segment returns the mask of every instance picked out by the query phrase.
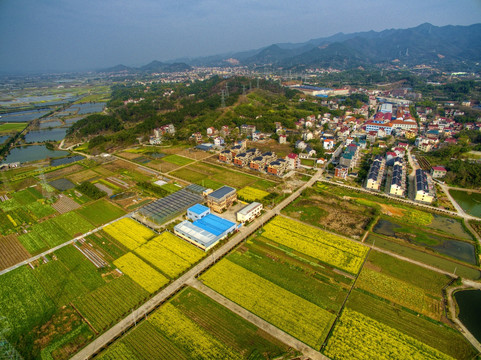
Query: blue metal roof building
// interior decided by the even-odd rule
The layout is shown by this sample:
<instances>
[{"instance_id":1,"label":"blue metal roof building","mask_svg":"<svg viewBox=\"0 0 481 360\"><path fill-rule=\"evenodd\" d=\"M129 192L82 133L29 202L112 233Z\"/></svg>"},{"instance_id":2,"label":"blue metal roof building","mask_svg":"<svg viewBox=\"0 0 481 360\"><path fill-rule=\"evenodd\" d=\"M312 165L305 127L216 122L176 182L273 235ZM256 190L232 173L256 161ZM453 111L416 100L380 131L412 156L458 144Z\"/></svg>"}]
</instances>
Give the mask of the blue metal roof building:
<instances>
[{"instance_id":1,"label":"blue metal roof building","mask_svg":"<svg viewBox=\"0 0 481 360\"><path fill-rule=\"evenodd\" d=\"M234 231L236 227L235 223L212 214L210 214L210 209L200 204L197 204L187 210L192 214L203 215L201 218L192 222L186 220L174 227L174 232L179 236L190 242L205 251L209 250L212 247L219 241Z\"/></svg>"}]
</instances>

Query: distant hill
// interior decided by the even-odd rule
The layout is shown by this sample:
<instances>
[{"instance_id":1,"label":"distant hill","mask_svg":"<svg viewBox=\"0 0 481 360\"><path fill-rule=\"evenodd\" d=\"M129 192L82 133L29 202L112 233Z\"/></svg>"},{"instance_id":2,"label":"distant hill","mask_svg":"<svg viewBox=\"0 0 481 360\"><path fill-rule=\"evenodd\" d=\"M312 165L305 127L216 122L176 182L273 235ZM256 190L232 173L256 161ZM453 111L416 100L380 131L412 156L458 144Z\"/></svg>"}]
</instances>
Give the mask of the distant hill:
<instances>
[{"instance_id":1,"label":"distant hill","mask_svg":"<svg viewBox=\"0 0 481 360\"><path fill-rule=\"evenodd\" d=\"M130 67L120 64L113 67L108 68L100 70L97 72L108 73L162 73L166 73L186 71L191 69L191 66L184 63L179 62L169 63L165 63L155 60L148 64L138 68Z\"/></svg>"},{"instance_id":2,"label":"distant hill","mask_svg":"<svg viewBox=\"0 0 481 360\"><path fill-rule=\"evenodd\" d=\"M215 66L220 65L229 66L228 59L237 59L241 65L261 66L268 65L281 66L287 68L291 67L308 66L333 67L343 69L381 64L393 63L410 66L422 64L444 66L473 64L481 61L481 23L468 26L447 26L439 27L426 23L413 28L403 29L390 29L378 32L372 31L347 34L339 33L329 37L313 39L303 43L279 43L255 50L191 59L181 59L193 66L206 65Z\"/></svg>"}]
</instances>

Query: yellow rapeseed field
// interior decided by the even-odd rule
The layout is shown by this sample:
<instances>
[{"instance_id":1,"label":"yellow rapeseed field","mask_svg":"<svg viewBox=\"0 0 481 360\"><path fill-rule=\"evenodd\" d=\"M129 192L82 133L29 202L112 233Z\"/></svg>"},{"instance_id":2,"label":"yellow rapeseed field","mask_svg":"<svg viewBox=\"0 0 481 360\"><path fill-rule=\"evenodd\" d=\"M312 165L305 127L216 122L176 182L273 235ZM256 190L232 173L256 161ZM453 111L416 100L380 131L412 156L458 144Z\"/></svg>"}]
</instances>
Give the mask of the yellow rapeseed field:
<instances>
[{"instance_id":1,"label":"yellow rapeseed field","mask_svg":"<svg viewBox=\"0 0 481 360\"><path fill-rule=\"evenodd\" d=\"M453 358L395 329L381 323L364 315L347 308L345 308L335 327L333 332L328 341L325 354L334 360L349 359L384 359L388 360L421 359L439 359L449 360Z\"/></svg>"},{"instance_id":2,"label":"yellow rapeseed field","mask_svg":"<svg viewBox=\"0 0 481 360\"><path fill-rule=\"evenodd\" d=\"M155 270L139 258L133 253L129 252L121 257L114 261L114 265L118 267L122 272L131 278L148 292L153 293L170 281L167 278Z\"/></svg>"},{"instance_id":3,"label":"yellow rapeseed field","mask_svg":"<svg viewBox=\"0 0 481 360\"><path fill-rule=\"evenodd\" d=\"M201 277L206 285L262 318L316 349L319 349L328 333L330 327L335 319L335 315L298 296L246 269L224 258L216 265Z\"/></svg>"},{"instance_id":4,"label":"yellow rapeseed field","mask_svg":"<svg viewBox=\"0 0 481 360\"><path fill-rule=\"evenodd\" d=\"M122 218L122 219L111 224L103 228L104 231L125 246L130 250L133 250L139 246L155 236L155 233L146 227L140 224L134 220L129 218Z\"/></svg>"},{"instance_id":5,"label":"yellow rapeseed field","mask_svg":"<svg viewBox=\"0 0 481 360\"><path fill-rule=\"evenodd\" d=\"M323 262L354 274L358 272L368 251L368 248L359 243L341 237L336 235L282 216L278 216L264 227L263 237L315 258Z\"/></svg>"},{"instance_id":6,"label":"yellow rapeseed field","mask_svg":"<svg viewBox=\"0 0 481 360\"><path fill-rule=\"evenodd\" d=\"M217 359L221 360L236 359L242 359L242 356L216 339L191 320L175 307L171 304L167 303L158 310L153 313L148 321L163 333L169 340L173 341L176 345L185 349L189 352L190 357L194 359Z\"/></svg>"}]
</instances>

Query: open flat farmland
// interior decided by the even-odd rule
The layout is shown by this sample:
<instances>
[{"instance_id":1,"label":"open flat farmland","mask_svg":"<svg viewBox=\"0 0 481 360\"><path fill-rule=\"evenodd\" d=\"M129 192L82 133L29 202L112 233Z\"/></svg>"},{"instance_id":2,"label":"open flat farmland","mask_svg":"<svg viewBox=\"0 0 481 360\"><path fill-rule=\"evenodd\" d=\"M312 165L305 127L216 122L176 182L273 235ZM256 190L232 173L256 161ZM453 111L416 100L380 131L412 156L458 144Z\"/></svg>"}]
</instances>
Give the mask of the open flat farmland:
<instances>
[{"instance_id":1,"label":"open flat farmland","mask_svg":"<svg viewBox=\"0 0 481 360\"><path fill-rule=\"evenodd\" d=\"M318 350L328 333L330 327L334 321L335 315L255 274L223 258L218 264L202 275L201 280L209 287L243 307L309 345Z\"/></svg>"},{"instance_id":2,"label":"open flat farmland","mask_svg":"<svg viewBox=\"0 0 481 360\"><path fill-rule=\"evenodd\" d=\"M111 281L91 292L74 301L74 305L80 312L90 323L97 331L101 331L105 329L127 315L130 311L146 299L149 293L142 288L127 276L122 276Z\"/></svg>"},{"instance_id":3,"label":"open flat farmland","mask_svg":"<svg viewBox=\"0 0 481 360\"><path fill-rule=\"evenodd\" d=\"M0 276L0 317L4 317L6 322L6 327L10 328L9 338L16 339L19 335L24 334L35 326L40 324L49 319L55 310L54 304L33 274L27 266L23 266L19 268Z\"/></svg>"},{"instance_id":4,"label":"open flat farmland","mask_svg":"<svg viewBox=\"0 0 481 360\"><path fill-rule=\"evenodd\" d=\"M190 182L198 183L204 179L209 179L221 183L223 183L236 188L241 188L254 183L260 179L251 175L250 175L220 167L215 165L204 163L196 163L172 172L172 175Z\"/></svg>"},{"instance_id":5,"label":"open flat farmland","mask_svg":"<svg viewBox=\"0 0 481 360\"><path fill-rule=\"evenodd\" d=\"M397 330L455 358L465 360L472 359L475 354L475 351L467 340L457 331L447 325L405 310L398 305L356 290L353 290L350 295L346 307L363 314L377 321Z\"/></svg>"},{"instance_id":6,"label":"open flat farmland","mask_svg":"<svg viewBox=\"0 0 481 360\"><path fill-rule=\"evenodd\" d=\"M271 359L283 355L289 351L288 347L229 310L220 305L201 293L191 288L186 288L177 295L168 303L163 305L148 318L117 341L94 359L122 359L126 356L130 359L225 359Z\"/></svg>"},{"instance_id":7,"label":"open flat farmland","mask_svg":"<svg viewBox=\"0 0 481 360\"><path fill-rule=\"evenodd\" d=\"M161 160L167 162L181 166L190 164L191 163L195 161L185 157L177 155L168 155L164 157Z\"/></svg>"},{"instance_id":8,"label":"open flat farmland","mask_svg":"<svg viewBox=\"0 0 481 360\"><path fill-rule=\"evenodd\" d=\"M105 283L99 271L92 262L85 257L81 252L72 245L68 245L56 251L55 254L58 258L88 290L92 291L103 285Z\"/></svg>"},{"instance_id":9,"label":"open flat farmland","mask_svg":"<svg viewBox=\"0 0 481 360\"><path fill-rule=\"evenodd\" d=\"M138 359L149 359L168 360L172 359L187 360L187 355L168 340L148 321L144 321L121 339L116 342L105 351L95 358L99 360L114 360L123 359L127 360Z\"/></svg>"},{"instance_id":10,"label":"open flat farmland","mask_svg":"<svg viewBox=\"0 0 481 360\"><path fill-rule=\"evenodd\" d=\"M350 200L339 197L329 192L325 191L325 184L318 184L312 188L307 189L294 201L281 211L282 213L299 220L337 233L357 239L361 239L368 227L375 217L376 213L376 208L359 204Z\"/></svg>"},{"instance_id":11,"label":"open flat farmland","mask_svg":"<svg viewBox=\"0 0 481 360\"><path fill-rule=\"evenodd\" d=\"M5 236L0 236L0 271L14 265L24 260L29 259L30 255L17 239L16 235L9 235Z\"/></svg>"},{"instance_id":12,"label":"open flat farmland","mask_svg":"<svg viewBox=\"0 0 481 360\"><path fill-rule=\"evenodd\" d=\"M263 199L270 194L269 193L269 192L251 187L247 186L238 191L238 195L240 198L250 202L255 201L259 201Z\"/></svg>"},{"instance_id":13,"label":"open flat farmland","mask_svg":"<svg viewBox=\"0 0 481 360\"><path fill-rule=\"evenodd\" d=\"M164 276L155 270L139 258L134 254L130 252L114 261L114 265L125 274L127 275L139 285L150 293L153 293L169 282L169 279Z\"/></svg>"},{"instance_id":14,"label":"open flat farmland","mask_svg":"<svg viewBox=\"0 0 481 360\"><path fill-rule=\"evenodd\" d=\"M412 310L438 320L441 320L442 310L442 303L440 299L435 299L429 296L420 288L408 283L369 269L363 269L355 285L376 295L397 303Z\"/></svg>"},{"instance_id":15,"label":"open flat farmland","mask_svg":"<svg viewBox=\"0 0 481 360\"><path fill-rule=\"evenodd\" d=\"M79 213L73 212L69 212L56 217L52 221L66 232L71 239L77 236L92 230L95 227L83 217L78 214Z\"/></svg>"},{"instance_id":16,"label":"open flat farmland","mask_svg":"<svg viewBox=\"0 0 481 360\"><path fill-rule=\"evenodd\" d=\"M134 250L135 249L147 241L155 236L155 233L151 230L132 219L128 218L124 218L103 228L103 232L104 231L111 236L117 241L130 250Z\"/></svg>"},{"instance_id":17,"label":"open flat farmland","mask_svg":"<svg viewBox=\"0 0 481 360\"><path fill-rule=\"evenodd\" d=\"M326 355L335 360L340 359L358 359L362 358L391 359L406 359L410 358L429 359L452 359L451 357L415 339L364 315L349 309L345 309L340 317L328 342L325 351Z\"/></svg>"},{"instance_id":18,"label":"open flat farmland","mask_svg":"<svg viewBox=\"0 0 481 360\"><path fill-rule=\"evenodd\" d=\"M54 301L58 307L65 305L88 292L88 290L76 276L68 270L68 269L61 261L55 260L50 260L48 263L39 265L34 271L35 275L44 289Z\"/></svg>"},{"instance_id":19,"label":"open flat farmland","mask_svg":"<svg viewBox=\"0 0 481 360\"><path fill-rule=\"evenodd\" d=\"M125 213L123 210L104 199L102 199L87 205L76 211L96 226L98 226L106 223L124 215Z\"/></svg>"},{"instance_id":20,"label":"open flat farmland","mask_svg":"<svg viewBox=\"0 0 481 360\"><path fill-rule=\"evenodd\" d=\"M176 277L189 268L196 262L204 256L206 253L183 240L168 232L164 230L164 232L135 250L136 254L138 255L154 266L170 278Z\"/></svg>"},{"instance_id":21,"label":"open flat farmland","mask_svg":"<svg viewBox=\"0 0 481 360\"><path fill-rule=\"evenodd\" d=\"M232 349L225 345L203 329L179 310L171 304L167 303L150 316L149 322L162 334L173 341L177 346L183 348L188 354L190 358L219 359L243 359L240 355Z\"/></svg>"},{"instance_id":22,"label":"open flat farmland","mask_svg":"<svg viewBox=\"0 0 481 360\"><path fill-rule=\"evenodd\" d=\"M354 241L349 240L308 225L302 224L294 220L278 216L264 226L263 237L310 256L335 267L353 274L358 272L368 251L368 248Z\"/></svg>"},{"instance_id":23,"label":"open flat farmland","mask_svg":"<svg viewBox=\"0 0 481 360\"><path fill-rule=\"evenodd\" d=\"M343 302L347 295L347 288L351 285L351 280L334 273L328 273L325 268L315 267L299 259L293 258L283 252L264 243L260 239L249 241L227 257L231 261L298 296L326 310L336 313L340 310Z\"/></svg>"}]
</instances>

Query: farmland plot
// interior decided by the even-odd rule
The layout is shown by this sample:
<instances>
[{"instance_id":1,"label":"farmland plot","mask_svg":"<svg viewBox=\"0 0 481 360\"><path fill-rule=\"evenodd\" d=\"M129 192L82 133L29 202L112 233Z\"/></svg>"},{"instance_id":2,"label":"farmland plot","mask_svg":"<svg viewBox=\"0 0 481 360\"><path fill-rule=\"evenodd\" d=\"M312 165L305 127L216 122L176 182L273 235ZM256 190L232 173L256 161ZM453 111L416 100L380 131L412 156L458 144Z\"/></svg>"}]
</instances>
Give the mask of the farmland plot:
<instances>
[{"instance_id":1,"label":"farmland plot","mask_svg":"<svg viewBox=\"0 0 481 360\"><path fill-rule=\"evenodd\" d=\"M99 272L95 265L91 262L79 251L72 245L68 245L56 251L55 253L58 258L82 283L90 292L105 284L105 282Z\"/></svg>"},{"instance_id":2,"label":"farmland plot","mask_svg":"<svg viewBox=\"0 0 481 360\"><path fill-rule=\"evenodd\" d=\"M134 308L138 307L144 299L148 296L148 292L139 286L127 276L121 276L100 287L94 291L89 293L74 301L74 305L80 312L92 325L98 331L105 329L121 318L125 316Z\"/></svg>"},{"instance_id":3,"label":"farmland plot","mask_svg":"<svg viewBox=\"0 0 481 360\"><path fill-rule=\"evenodd\" d=\"M9 337L16 338L21 334L25 334L33 327L48 319L54 312L55 306L31 271L26 265L0 276L0 316L5 317L6 324L11 330Z\"/></svg>"},{"instance_id":4,"label":"farmland plot","mask_svg":"<svg viewBox=\"0 0 481 360\"><path fill-rule=\"evenodd\" d=\"M205 331L171 304L167 303L150 316L149 322L165 336L173 342L180 348L189 354L189 358L210 359L242 359L242 357L232 349L223 344Z\"/></svg>"},{"instance_id":5,"label":"farmland plot","mask_svg":"<svg viewBox=\"0 0 481 360\"><path fill-rule=\"evenodd\" d=\"M323 262L354 274L358 272L368 251L368 248L360 244L311 226L309 226L287 218L278 216L266 225L262 234L263 237L317 259Z\"/></svg>"},{"instance_id":6,"label":"farmland plot","mask_svg":"<svg viewBox=\"0 0 481 360\"><path fill-rule=\"evenodd\" d=\"M238 191L238 196L246 201L259 201L269 195L270 194L266 191L258 189L248 186L245 187Z\"/></svg>"},{"instance_id":7,"label":"farmland plot","mask_svg":"<svg viewBox=\"0 0 481 360\"><path fill-rule=\"evenodd\" d=\"M382 297L406 307L417 312L439 320L442 314L442 306L441 301L426 295L423 289L379 272L364 268L359 277L356 285L363 289L368 291L378 296Z\"/></svg>"},{"instance_id":8,"label":"farmland plot","mask_svg":"<svg viewBox=\"0 0 481 360\"><path fill-rule=\"evenodd\" d=\"M175 243L172 242L174 235L165 232L140 247L134 251L144 259L153 265L163 273L171 278L175 278L191 266L196 258L203 254L198 253L200 250L191 245L186 248L183 243L179 242L175 239ZM183 259L182 255L187 258L188 259Z\"/></svg>"},{"instance_id":9,"label":"farmland plot","mask_svg":"<svg viewBox=\"0 0 481 360\"><path fill-rule=\"evenodd\" d=\"M105 200L106 199L103 199L87 205L76 211L85 218L93 224L97 226L107 223L125 214L123 210Z\"/></svg>"},{"instance_id":10,"label":"farmland plot","mask_svg":"<svg viewBox=\"0 0 481 360\"><path fill-rule=\"evenodd\" d=\"M83 234L93 229L93 225L91 224L84 218L75 212L68 212L57 217L52 220L55 223L67 233L70 238L73 238L81 234Z\"/></svg>"},{"instance_id":11,"label":"farmland plot","mask_svg":"<svg viewBox=\"0 0 481 360\"><path fill-rule=\"evenodd\" d=\"M77 277L76 277L59 261L52 260L47 263L39 266L35 268L34 272L37 278L42 285L42 286L54 301L59 308L80 296L86 294L88 290L80 281Z\"/></svg>"},{"instance_id":12,"label":"farmland plot","mask_svg":"<svg viewBox=\"0 0 481 360\"><path fill-rule=\"evenodd\" d=\"M359 359L363 358L370 359L451 359L451 357L421 342L390 327L376 321L366 316L349 309L345 309L340 317L328 342L326 347L325 354L335 360L342 359Z\"/></svg>"},{"instance_id":13,"label":"farmland plot","mask_svg":"<svg viewBox=\"0 0 481 360\"><path fill-rule=\"evenodd\" d=\"M0 236L0 271L7 268L29 258L31 256L21 244L20 244L15 235L10 235L6 236Z\"/></svg>"},{"instance_id":14,"label":"farmland plot","mask_svg":"<svg viewBox=\"0 0 481 360\"><path fill-rule=\"evenodd\" d=\"M120 243L132 251L144 243L148 240L155 236L155 233L146 227L133 220L129 218L124 218L103 228L103 232L104 231L111 236Z\"/></svg>"},{"instance_id":15,"label":"farmland plot","mask_svg":"<svg viewBox=\"0 0 481 360\"><path fill-rule=\"evenodd\" d=\"M250 311L316 349L320 347L328 333L330 327L334 320L335 315L294 294L235 264L224 259L204 274L201 278L206 285Z\"/></svg>"},{"instance_id":16,"label":"farmland plot","mask_svg":"<svg viewBox=\"0 0 481 360\"><path fill-rule=\"evenodd\" d=\"M155 270L135 255L130 252L114 261L114 265L118 267L121 271L132 279L150 293L153 293L170 281L167 278Z\"/></svg>"}]
</instances>

